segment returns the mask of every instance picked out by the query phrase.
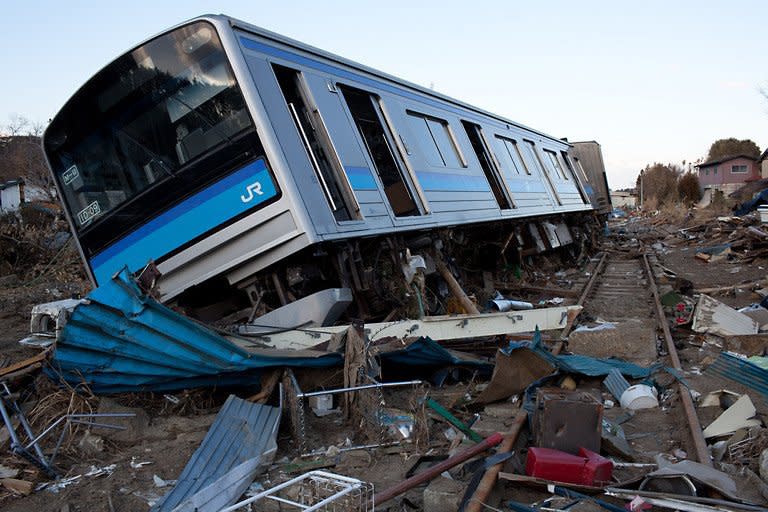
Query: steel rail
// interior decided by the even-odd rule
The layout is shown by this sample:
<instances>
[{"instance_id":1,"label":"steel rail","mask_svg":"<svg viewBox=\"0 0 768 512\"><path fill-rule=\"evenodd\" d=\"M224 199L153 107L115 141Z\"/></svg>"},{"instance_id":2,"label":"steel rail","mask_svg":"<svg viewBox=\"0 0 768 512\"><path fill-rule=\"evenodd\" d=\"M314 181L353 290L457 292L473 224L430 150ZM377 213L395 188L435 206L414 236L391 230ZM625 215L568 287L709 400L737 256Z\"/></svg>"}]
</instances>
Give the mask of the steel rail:
<instances>
[{"instance_id":1,"label":"steel rail","mask_svg":"<svg viewBox=\"0 0 768 512\"><path fill-rule=\"evenodd\" d=\"M602 256L597 265L592 275L585 286L576 304L577 305L583 306L589 294L593 291L594 287L598 280L598 276L602 271L607 259L607 253L603 252ZM573 328L573 320L571 318L559 336L561 340L567 337ZM559 348L558 352L563 349L561 344L557 347Z\"/></svg>"},{"instance_id":2,"label":"steel rail","mask_svg":"<svg viewBox=\"0 0 768 512\"><path fill-rule=\"evenodd\" d=\"M690 392L682 383L678 382L678 388L699 463L712 467L712 462ZM679 358L660 299L654 276L648 261L647 254L643 254L643 261L650 288L653 295L658 322L663 331L667 349L674 368L682 372L682 367Z\"/></svg>"}]
</instances>

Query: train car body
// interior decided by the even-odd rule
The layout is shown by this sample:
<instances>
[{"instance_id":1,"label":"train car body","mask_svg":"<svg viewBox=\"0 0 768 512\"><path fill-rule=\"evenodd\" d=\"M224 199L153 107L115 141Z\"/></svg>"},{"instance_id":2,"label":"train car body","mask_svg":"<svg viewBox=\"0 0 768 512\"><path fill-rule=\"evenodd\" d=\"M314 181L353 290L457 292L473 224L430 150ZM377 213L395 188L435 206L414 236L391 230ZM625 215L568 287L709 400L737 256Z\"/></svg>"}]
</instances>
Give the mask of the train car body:
<instances>
[{"instance_id":1,"label":"train car body","mask_svg":"<svg viewBox=\"0 0 768 512\"><path fill-rule=\"evenodd\" d=\"M574 228L594 211L589 181L573 159L573 148L566 142L418 86L226 16L212 15L188 21L139 45L99 71L65 105L46 130L43 146L89 275L98 286L125 266L138 273L151 261L158 272L155 291L164 302L189 303L203 309L233 290L246 291L251 302L267 286L285 302L311 291L299 282L351 284L364 291L385 237L412 237L461 226L479 237L484 229L522 249L527 244L540 251L571 243ZM330 252L333 270L310 276ZM409 242L388 244L402 259ZM529 219L549 219L535 225Z\"/></svg>"},{"instance_id":2,"label":"train car body","mask_svg":"<svg viewBox=\"0 0 768 512\"><path fill-rule=\"evenodd\" d=\"M604 216L610 213L613 207L611 202L609 189L601 147L599 143L595 141L585 141L581 142L572 142L572 147L571 152L576 168L583 170L586 179L589 184L587 192L596 211Z\"/></svg>"}]
</instances>

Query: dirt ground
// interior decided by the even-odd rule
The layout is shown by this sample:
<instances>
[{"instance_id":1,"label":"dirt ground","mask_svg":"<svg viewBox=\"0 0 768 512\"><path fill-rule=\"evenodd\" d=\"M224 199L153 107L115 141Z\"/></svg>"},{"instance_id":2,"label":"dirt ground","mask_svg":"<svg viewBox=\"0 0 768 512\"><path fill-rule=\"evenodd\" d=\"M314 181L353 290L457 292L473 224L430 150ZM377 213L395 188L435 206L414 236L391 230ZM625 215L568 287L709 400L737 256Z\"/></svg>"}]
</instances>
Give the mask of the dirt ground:
<instances>
[{"instance_id":1,"label":"dirt ground","mask_svg":"<svg viewBox=\"0 0 768 512\"><path fill-rule=\"evenodd\" d=\"M99 429L92 432L98 441L96 449L83 442L83 430L73 433L56 463L68 477L84 475L56 493L44 488L24 497L0 489L0 508L9 512L144 511L170 488L164 481L174 481L207 432L227 394L194 391L169 394L117 396L110 398L138 412L142 422L129 424L129 433L120 437ZM452 444L445 434L449 426L431 413L429 430L413 442L375 450L340 451L333 446L341 446L356 431L339 415L309 419L309 445L325 452L317 457L300 457L289 419L284 415L278 439L279 450L270 471L256 480L266 486L310 469L318 467L373 483L378 492L403 480L407 471L421 455L447 453ZM695 257L697 247L707 247L708 240L691 240L680 236L677 229L707 221L704 217L659 223L657 218L611 226L613 235L603 244L606 249L632 255L650 249L662 267L691 282L694 290L742 285L713 297L737 308L760 300L752 285L766 278L768 260L760 259L744 264L737 259L705 262ZM605 410L605 418L620 423L635 455L634 462L652 463L656 454L695 453L673 378L665 373L655 377L663 390L660 408L637 412L627 420L618 404ZM20 346L17 341L27 335L30 309L35 304L84 294L88 287L82 279L71 279L79 270L68 270L59 280L55 275L29 283L27 279L8 280L0 290L0 363L8 364L32 356L38 351ZM768 415L768 408L762 397L737 384L700 371L713 361L721 349L715 341L682 327L672 330L688 384L702 395L724 388L740 393L748 392L761 415ZM477 413L487 420L486 410L470 406L469 401L484 387L482 381L465 378L431 391L431 395L465 421ZM627 308L620 308L615 301L598 301L585 310L584 320L597 318L621 320L617 307L646 323L655 321L648 303L629 300ZM0 465L21 470L17 478L41 484L49 481L42 472L8 453L6 443L0 452ZM498 497L529 503L549 497L548 493L528 487L501 485ZM397 507L423 509L424 485L405 494ZM506 464L505 471L519 470L524 461L524 443L531 433L526 429L519 442L516 460ZM577 288L587 280L589 268L563 268ZM40 396L54 396L58 391L40 375L33 386ZM595 388L606 400L611 398L597 380L577 379L578 389ZM705 427L722 411L718 408L697 408L700 420ZM387 399L407 410L409 397L389 395ZM454 469L453 477L467 480L472 468ZM112 470L98 476L85 476L91 469L113 466ZM495 423L501 431L510 426L512 413ZM638 471L616 471L619 479L632 480ZM91 397L87 405L97 410L100 399ZM519 401L508 401L509 411L517 410ZM671 364L663 352L658 359L667 366Z\"/></svg>"}]
</instances>

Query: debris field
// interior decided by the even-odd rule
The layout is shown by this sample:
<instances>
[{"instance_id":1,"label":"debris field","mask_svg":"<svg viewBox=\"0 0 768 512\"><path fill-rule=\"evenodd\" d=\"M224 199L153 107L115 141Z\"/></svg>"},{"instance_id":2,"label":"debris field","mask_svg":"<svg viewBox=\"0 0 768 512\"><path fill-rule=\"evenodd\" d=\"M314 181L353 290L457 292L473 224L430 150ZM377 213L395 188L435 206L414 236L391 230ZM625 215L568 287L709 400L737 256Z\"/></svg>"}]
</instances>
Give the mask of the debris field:
<instances>
[{"instance_id":1,"label":"debris field","mask_svg":"<svg viewBox=\"0 0 768 512\"><path fill-rule=\"evenodd\" d=\"M0 506L5 511L437 510L699 510L738 511L765 510L768 505L768 278L768 230L754 213L736 218L700 209L687 213L657 212L609 221L595 252L576 262L544 255L529 259L517 282L492 283L486 305L456 291L457 302L470 301L460 314L270 332L247 337L193 320L157 302L149 290L125 271L89 294L73 250L66 243L49 246L39 262L4 259L0 295ZM75 296L70 304L53 312L45 303ZM47 321L56 325L53 337L33 331ZM13 233L22 243L28 233Z\"/></svg>"}]
</instances>

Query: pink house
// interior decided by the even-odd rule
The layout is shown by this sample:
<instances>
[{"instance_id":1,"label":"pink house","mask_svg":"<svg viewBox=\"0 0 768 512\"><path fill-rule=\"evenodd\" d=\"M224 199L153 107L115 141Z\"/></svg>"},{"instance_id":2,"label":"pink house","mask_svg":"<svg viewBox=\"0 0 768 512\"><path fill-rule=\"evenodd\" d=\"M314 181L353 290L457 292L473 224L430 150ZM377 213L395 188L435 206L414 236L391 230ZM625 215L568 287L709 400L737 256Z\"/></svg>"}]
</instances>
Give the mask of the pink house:
<instances>
[{"instance_id":1,"label":"pink house","mask_svg":"<svg viewBox=\"0 0 768 512\"><path fill-rule=\"evenodd\" d=\"M729 194L741 187L744 183L760 179L761 175L760 165L755 158L745 155L736 155L708 161L697 166L700 184L703 189L712 189L719 190L725 194Z\"/></svg>"}]
</instances>

